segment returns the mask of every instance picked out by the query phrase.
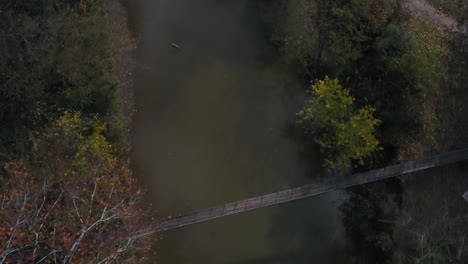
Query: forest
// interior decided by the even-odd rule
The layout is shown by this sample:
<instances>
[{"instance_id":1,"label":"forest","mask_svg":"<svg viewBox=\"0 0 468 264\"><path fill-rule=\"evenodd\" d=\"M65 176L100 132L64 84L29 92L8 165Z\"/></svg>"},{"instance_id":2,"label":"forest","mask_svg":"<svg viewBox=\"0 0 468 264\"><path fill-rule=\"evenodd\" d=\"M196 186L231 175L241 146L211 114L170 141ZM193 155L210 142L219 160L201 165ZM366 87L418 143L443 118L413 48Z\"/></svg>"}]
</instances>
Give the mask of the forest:
<instances>
[{"instance_id":1,"label":"forest","mask_svg":"<svg viewBox=\"0 0 468 264\"><path fill-rule=\"evenodd\" d=\"M330 167L350 168L354 171L368 170L464 147L468 144L468 121L466 117L468 92L468 47L466 30L468 3L463 1L426 1L445 14L438 16L426 16L412 4L419 1L344 0L330 1L314 0L286 1L263 1L260 7L269 30L269 37L287 62L296 66L306 82L311 82L311 96L298 114L300 123L323 151L323 162ZM356 263L464 263L468 261L467 247L465 241L467 228L465 203L461 197L468 182L465 176L450 169L427 173L424 179L412 176L354 188L349 191L350 199L341 207L347 231L358 253ZM437 195L430 197L430 188L438 188ZM444 220L432 222L443 214ZM459 26L447 27L447 21ZM357 118L352 116L352 111L358 111Z\"/></svg>"},{"instance_id":2,"label":"forest","mask_svg":"<svg viewBox=\"0 0 468 264\"><path fill-rule=\"evenodd\" d=\"M0 212L0 263L107 263L124 260L136 262L144 260L146 255L140 253L150 248L154 234L147 208L142 207L144 190L133 176L128 163L129 144L128 140L130 97L131 91L121 70L127 67L124 54L130 52L133 44L130 35L121 29L120 22L106 12L111 6L112 2L67 0L59 1L24 1L8 0L0 2L0 166L1 207Z\"/></svg>"},{"instance_id":3,"label":"forest","mask_svg":"<svg viewBox=\"0 0 468 264\"><path fill-rule=\"evenodd\" d=\"M123 8L116 1L80 0L31 1L25 0L1 0L0 8L0 263L149 263L148 254L158 239L154 225L155 212L147 198L144 186L132 171L130 159L132 149L130 137L135 106L131 74L134 66L132 60L137 41L128 29L127 21L114 11ZM468 1L452 0L261 0L256 3L266 37L283 64L293 68L302 79L306 100L296 115L296 125L315 148L320 149L320 164L329 171L352 174L459 149L468 146L468 32ZM413 175L357 187L347 190L348 199L339 207L347 237L353 242L353 263L468 263L468 228L466 202L460 197L468 185L468 177L459 171L468 169L467 162L426 172L424 178ZM184 52L179 45L172 43L179 53Z\"/></svg>"}]
</instances>

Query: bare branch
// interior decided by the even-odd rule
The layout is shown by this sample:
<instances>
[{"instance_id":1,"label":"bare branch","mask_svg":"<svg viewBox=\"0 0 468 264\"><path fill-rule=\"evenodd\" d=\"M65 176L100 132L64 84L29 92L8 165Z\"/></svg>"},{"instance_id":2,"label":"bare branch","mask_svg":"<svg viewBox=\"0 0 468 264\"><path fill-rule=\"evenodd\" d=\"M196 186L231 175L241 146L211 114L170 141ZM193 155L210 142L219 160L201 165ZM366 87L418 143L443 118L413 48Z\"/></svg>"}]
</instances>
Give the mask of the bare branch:
<instances>
[{"instance_id":1,"label":"bare branch","mask_svg":"<svg viewBox=\"0 0 468 264\"><path fill-rule=\"evenodd\" d=\"M47 255L42 258L37 262L34 264L38 264L46 260L49 256L53 254L54 256L55 254L55 253L63 251L64 250L52 250L52 251L47 254Z\"/></svg>"},{"instance_id":2,"label":"bare branch","mask_svg":"<svg viewBox=\"0 0 468 264\"><path fill-rule=\"evenodd\" d=\"M50 212L54 209L58 202L61 198L64 192L63 189L60 194L56 200L54 202L52 206L48 211L44 217L42 222L40 226L39 225L39 229L43 229L42 228L45 222L47 222L46 220L49 215Z\"/></svg>"},{"instance_id":3,"label":"bare branch","mask_svg":"<svg viewBox=\"0 0 468 264\"><path fill-rule=\"evenodd\" d=\"M89 212L90 214L92 210L94 197L97 189L97 181L99 178L99 176L95 178L94 183L94 187L93 192L91 196L90 203L90 207Z\"/></svg>"},{"instance_id":4,"label":"bare branch","mask_svg":"<svg viewBox=\"0 0 468 264\"><path fill-rule=\"evenodd\" d=\"M0 260L0 264L3 264L5 261L8 255L17 250L10 250L11 245L14 238L16 234L18 226L22 223L21 219L23 216L23 210L25 206L28 199L29 191L29 189L27 189L27 191L23 198L23 204L20 210L19 214L17 218L9 239L5 247L4 251L4 255L1 261Z\"/></svg>"},{"instance_id":5,"label":"bare branch","mask_svg":"<svg viewBox=\"0 0 468 264\"><path fill-rule=\"evenodd\" d=\"M79 218L81 223L83 223L82 217L81 216L78 211L77 204L76 206L75 197L77 196L73 196L72 199L73 203L76 213Z\"/></svg>"},{"instance_id":6,"label":"bare branch","mask_svg":"<svg viewBox=\"0 0 468 264\"><path fill-rule=\"evenodd\" d=\"M43 200L41 205L36 214L37 217L40 213L45 203L46 199L46 180L44 180L43 189Z\"/></svg>"}]
</instances>

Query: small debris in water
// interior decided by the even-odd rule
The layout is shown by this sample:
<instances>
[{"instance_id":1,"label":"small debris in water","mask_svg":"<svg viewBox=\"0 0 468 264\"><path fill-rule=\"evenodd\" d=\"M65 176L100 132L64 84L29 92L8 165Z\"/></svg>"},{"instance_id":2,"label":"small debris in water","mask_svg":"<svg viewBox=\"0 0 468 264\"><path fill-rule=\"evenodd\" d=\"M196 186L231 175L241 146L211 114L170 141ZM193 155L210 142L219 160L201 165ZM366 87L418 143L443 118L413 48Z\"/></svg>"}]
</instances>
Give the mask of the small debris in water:
<instances>
[{"instance_id":1,"label":"small debris in water","mask_svg":"<svg viewBox=\"0 0 468 264\"><path fill-rule=\"evenodd\" d=\"M181 49L181 48L178 44L174 43L171 43L171 46L176 49Z\"/></svg>"}]
</instances>

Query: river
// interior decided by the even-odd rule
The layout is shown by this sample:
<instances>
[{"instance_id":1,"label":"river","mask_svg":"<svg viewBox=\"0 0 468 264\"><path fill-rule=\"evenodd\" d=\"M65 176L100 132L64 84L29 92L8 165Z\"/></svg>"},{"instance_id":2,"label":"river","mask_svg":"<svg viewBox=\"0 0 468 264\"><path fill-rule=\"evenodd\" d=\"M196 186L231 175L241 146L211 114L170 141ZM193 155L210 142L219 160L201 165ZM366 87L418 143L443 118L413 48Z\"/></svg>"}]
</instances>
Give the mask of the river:
<instances>
[{"instance_id":1,"label":"river","mask_svg":"<svg viewBox=\"0 0 468 264\"><path fill-rule=\"evenodd\" d=\"M295 113L303 100L303 81L293 68L284 66L266 37L258 11L250 0L122 0L128 9L130 26L138 37L136 84L136 113L134 135L134 162L137 173L145 179L151 201L159 211L159 217L226 203L307 183L320 172L320 167L312 155L303 155L300 145L291 135L291 127L295 122ZM165 232L155 246L155 260L162 264L207 263L259 263L347 263L349 255L338 207L341 193L331 194L253 211ZM174 48L171 43L177 44L181 49Z\"/></svg>"}]
</instances>

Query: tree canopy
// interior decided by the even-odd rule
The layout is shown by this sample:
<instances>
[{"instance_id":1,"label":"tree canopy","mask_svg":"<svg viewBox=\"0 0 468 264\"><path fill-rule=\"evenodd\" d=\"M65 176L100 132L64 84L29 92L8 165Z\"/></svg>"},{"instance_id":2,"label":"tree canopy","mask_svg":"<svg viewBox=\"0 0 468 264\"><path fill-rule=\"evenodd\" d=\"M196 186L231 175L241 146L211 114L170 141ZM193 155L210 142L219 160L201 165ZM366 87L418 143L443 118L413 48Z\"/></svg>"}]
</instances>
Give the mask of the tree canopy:
<instances>
[{"instance_id":1,"label":"tree canopy","mask_svg":"<svg viewBox=\"0 0 468 264\"><path fill-rule=\"evenodd\" d=\"M380 120L373 116L375 109L370 106L366 106L356 110L353 103L355 99L350 94L349 89L344 89L339 83L337 79L331 79L325 76L325 79L318 81L312 85L310 91L311 97L307 100L305 104L298 114L300 119L299 123L309 125L316 136L315 140L321 148L324 155L325 165L332 168L343 169L349 168L351 159L362 164L364 158L368 156L373 152L380 149L379 142L375 136L375 128L380 124Z\"/></svg>"},{"instance_id":2,"label":"tree canopy","mask_svg":"<svg viewBox=\"0 0 468 264\"><path fill-rule=\"evenodd\" d=\"M0 205L0 263L25 263L52 262L107 263L125 260L133 262L143 261L145 256L138 253L151 248L154 229L146 211L139 206L144 192L138 185L127 166L112 155L112 147L102 134L106 126L96 118L86 120L75 112L65 112L48 131L40 134L34 140L34 155L27 160L21 160L0 164L0 190L2 194Z\"/></svg>"}]
</instances>

